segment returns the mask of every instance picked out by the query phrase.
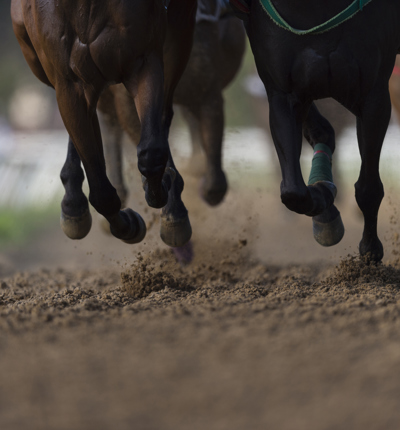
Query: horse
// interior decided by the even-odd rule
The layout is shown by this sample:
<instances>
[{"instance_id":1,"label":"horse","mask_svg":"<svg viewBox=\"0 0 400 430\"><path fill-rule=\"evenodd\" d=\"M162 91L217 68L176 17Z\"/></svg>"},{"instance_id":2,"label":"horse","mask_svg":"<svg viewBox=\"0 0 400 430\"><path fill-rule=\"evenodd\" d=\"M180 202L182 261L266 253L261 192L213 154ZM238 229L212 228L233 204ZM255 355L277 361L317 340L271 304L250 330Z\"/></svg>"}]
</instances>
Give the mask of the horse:
<instances>
[{"instance_id":1,"label":"horse","mask_svg":"<svg viewBox=\"0 0 400 430\"><path fill-rule=\"evenodd\" d=\"M245 49L245 34L243 24L220 6L221 0L199 0L198 4L192 51L186 68L174 93L174 104L179 106L190 131L192 147L192 171L199 165L199 155L203 149L206 157L206 171L201 180L200 189L201 196L209 205L214 206L222 201L227 191L227 183L226 176L222 168L222 147L224 124L223 99L222 91L233 79L239 70ZM127 191L122 174L122 155L121 151L122 129L126 132L133 143L139 143L141 128L134 101L130 93L122 85L110 86L101 96L98 106L102 119L101 123L109 136L105 143L106 164L122 202L126 202ZM171 54L166 52L167 57Z\"/></svg>"},{"instance_id":2,"label":"horse","mask_svg":"<svg viewBox=\"0 0 400 430\"><path fill-rule=\"evenodd\" d=\"M61 206L61 226L65 234L72 239L82 239L90 232L91 220L87 199L82 190L83 175L82 162L89 185L89 201L96 210L108 220L111 234L129 244L139 243L146 235L146 226L141 216L129 208L121 210L121 200L107 177L101 136L96 109L101 94L112 84L122 83L133 99L141 126L140 142L137 149L139 170L141 174L147 203L150 207L163 208L162 237L167 244L182 245L190 240L191 228L188 213L180 197L183 189L183 179L175 167L168 143L168 135L173 115L172 102L174 91L189 58L193 37L197 0L72 0L11 0L11 15L14 31L28 65L39 80L55 89L58 106L69 137L67 158L60 175L65 191ZM165 61L164 51L169 52L168 61Z\"/></svg>"},{"instance_id":3,"label":"horse","mask_svg":"<svg viewBox=\"0 0 400 430\"><path fill-rule=\"evenodd\" d=\"M356 200L364 216L364 231L359 247L359 254L379 263L383 257L383 246L377 235L377 220L379 208L384 195L383 185L379 175L379 161L381 149L391 114L391 105L388 84L400 46L400 2L396 0L340 0L333 2L326 0L305 0L301 2L294 0L229 0L239 18L243 19L260 78L263 82L269 99L271 133L277 151L282 173L281 200L290 210L313 217L314 236L322 245L330 246L341 240L344 230L340 215L334 204L336 192L331 170L332 155L335 149L334 131L329 123L319 112L314 103L315 100L332 97L356 116L358 142L362 163L359 177L355 185ZM301 173L299 161L301 149L302 131L314 150L314 155L310 177L306 186Z\"/></svg>"},{"instance_id":4,"label":"horse","mask_svg":"<svg viewBox=\"0 0 400 430\"><path fill-rule=\"evenodd\" d=\"M223 89L233 80L240 67L245 49L245 33L243 25L231 12L226 9L220 0L199 0L197 10L192 50L185 70L174 92L174 104L179 106L190 131L192 148L191 171L198 170L201 163L203 150L206 157L206 167L200 182L200 195L211 207L221 203L227 191L227 179L222 167L222 149L224 125ZM102 128L109 138L104 141L106 163L110 178L124 206L128 193L122 173L122 139L124 130L132 142L139 144L141 127L133 97L123 85L114 85L105 90L100 97L98 105ZM192 258L192 253L184 250L181 254L177 248L175 253L179 261L186 263ZM169 61L170 51L165 51L165 61Z\"/></svg>"}]
</instances>

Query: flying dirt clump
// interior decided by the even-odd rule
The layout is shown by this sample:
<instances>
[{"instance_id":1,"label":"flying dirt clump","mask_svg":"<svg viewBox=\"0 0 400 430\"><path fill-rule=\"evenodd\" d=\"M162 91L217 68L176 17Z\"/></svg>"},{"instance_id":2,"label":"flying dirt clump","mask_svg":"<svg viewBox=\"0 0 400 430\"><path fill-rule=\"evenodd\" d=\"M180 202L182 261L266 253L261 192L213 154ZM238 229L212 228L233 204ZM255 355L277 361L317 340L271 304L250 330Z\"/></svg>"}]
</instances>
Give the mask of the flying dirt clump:
<instances>
[{"instance_id":1,"label":"flying dirt clump","mask_svg":"<svg viewBox=\"0 0 400 430\"><path fill-rule=\"evenodd\" d=\"M179 268L171 268L171 259L166 256L161 250L154 253L144 257L139 253L137 260L129 269L121 273L121 280L123 287L128 295L136 299L139 299L147 296L153 292L159 291L166 288L189 291L191 288L187 281L188 280L181 277L174 276L173 272L179 272Z\"/></svg>"},{"instance_id":2,"label":"flying dirt clump","mask_svg":"<svg viewBox=\"0 0 400 430\"><path fill-rule=\"evenodd\" d=\"M358 285L370 283L389 284L400 284L400 270L397 268L398 262L392 262L392 264L385 265L381 263L375 263L366 257L349 255L347 258L343 259L335 269L335 271L331 277L327 278L325 282L334 285L339 285L345 283L349 283L352 285Z\"/></svg>"}]
</instances>

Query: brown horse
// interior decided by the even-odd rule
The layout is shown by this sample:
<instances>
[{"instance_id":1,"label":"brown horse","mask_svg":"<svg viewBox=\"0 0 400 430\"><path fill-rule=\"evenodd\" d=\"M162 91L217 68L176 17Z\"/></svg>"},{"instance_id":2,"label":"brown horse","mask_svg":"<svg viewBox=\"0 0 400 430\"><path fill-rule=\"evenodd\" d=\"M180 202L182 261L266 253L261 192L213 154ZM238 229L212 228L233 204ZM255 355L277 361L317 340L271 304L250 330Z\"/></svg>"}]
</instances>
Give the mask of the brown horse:
<instances>
[{"instance_id":1,"label":"brown horse","mask_svg":"<svg viewBox=\"0 0 400 430\"><path fill-rule=\"evenodd\" d=\"M245 34L243 25L237 18L218 7L221 0L199 0L198 5L192 52L187 66L174 94L174 103L180 106L190 129L192 148L192 157L198 162L197 156L203 148L206 156L206 171L201 183L201 194L205 201L213 206L221 202L227 190L227 180L222 168L222 147L224 124L223 99L222 91L233 79L239 69L245 49ZM106 164L110 173L111 181L116 188L122 201L126 201L127 191L121 172L122 161L121 146L122 130L125 130L133 142L139 143L141 128L133 98L123 85L111 86L101 96L98 107L102 115L102 122L110 137L105 143ZM169 61L170 52L166 51L164 61Z\"/></svg>"},{"instance_id":2,"label":"brown horse","mask_svg":"<svg viewBox=\"0 0 400 430\"><path fill-rule=\"evenodd\" d=\"M400 52L400 2L396 0L338 0L334 2L324 0L230 0L245 25L260 76L265 86L269 99L271 132L279 158L282 173L281 200L290 210L313 217L315 238L326 246L338 243L344 232L339 213L333 204L336 193L330 165L335 143L333 129L325 118L317 110L313 100L331 97L340 103L357 117L357 134L362 163L359 179L355 185L357 202L364 216L364 232L359 248L361 255L367 255L379 262L383 256L383 247L377 235L377 220L380 204L384 194L379 172L379 161L381 149L391 114L391 105L388 87L388 82L393 70L396 54ZM299 161L301 149L302 132L315 150L310 178L307 186L302 176Z\"/></svg>"},{"instance_id":3,"label":"brown horse","mask_svg":"<svg viewBox=\"0 0 400 430\"><path fill-rule=\"evenodd\" d=\"M192 51L186 68L174 94L174 103L180 106L190 130L192 147L192 170L201 163L198 155L203 150L206 157L206 166L205 173L201 180L200 192L203 199L212 206L220 204L227 190L227 180L222 168L222 148L224 124L223 98L222 91L234 78L240 67L245 48L245 34L243 24L219 4L220 0L199 0L198 5ZM141 126L133 98L123 85L114 85L103 92L98 104L102 127L108 137L105 141L105 155L108 172L112 183L116 188L123 205L127 198L127 191L122 173L122 134L124 130L133 142L139 144ZM176 249L176 256L182 262L189 262L193 254L188 246L183 249ZM165 61L169 63L171 52L165 51ZM180 243L169 243L175 247Z\"/></svg>"},{"instance_id":4,"label":"brown horse","mask_svg":"<svg viewBox=\"0 0 400 430\"><path fill-rule=\"evenodd\" d=\"M145 225L140 215L130 209L121 210L121 201L107 177L101 137L96 111L97 103L102 93L111 84L122 83L134 101L141 127L140 141L138 147L138 167L143 176L143 185L147 202L150 206L163 209L162 235L165 242L172 245L182 245L190 239L191 229L187 211L180 198L183 187L183 180L175 168L168 144L168 134L173 114L172 105L173 93L186 65L191 49L197 0L11 0L11 13L14 30L26 60L37 78L55 89L60 113L70 137L66 162L60 175L66 192L62 202L61 225L66 235L76 240L86 236L92 226L87 200L81 189L84 176L79 163L83 163L90 189L89 199L94 208L108 220L112 235L128 243L137 243L144 238L146 231ZM167 62L163 56L163 50L169 53Z\"/></svg>"}]
</instances>

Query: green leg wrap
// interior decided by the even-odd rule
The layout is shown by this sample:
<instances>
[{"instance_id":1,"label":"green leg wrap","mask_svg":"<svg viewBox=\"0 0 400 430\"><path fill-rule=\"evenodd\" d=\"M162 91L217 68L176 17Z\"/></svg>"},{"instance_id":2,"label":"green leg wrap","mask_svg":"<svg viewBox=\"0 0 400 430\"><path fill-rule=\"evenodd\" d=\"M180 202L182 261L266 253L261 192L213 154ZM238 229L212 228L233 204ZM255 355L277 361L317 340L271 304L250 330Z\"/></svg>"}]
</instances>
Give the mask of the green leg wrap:
<instances>
[{"instance_id":1,"label":"green leg wrap","mask_svg":"<svg viewBox=\"0 0 400 430\"><path fill-rule=\"evenodd\" d=\"M315 240L321 245L327 247L332 246L340 242L345 232L340 213L334 205L332 205L321 214L313 217L313 232ZM308 185L312 185L318 182L328 182L331 184L325 184L336 196L336 188L333 183L332 166L332 153L329 147L324 144L317 144L314 148L314 153Z\"/></svg>"},{"instance_id":2,"label":"green leg wrap","mask_svg":"<svg viewBox=\"0 0 400 430\"><path fill-rule=\"evenodd\" d=\"M327 145L323 144L316 144L314 148L314 155L312 161L312 166L308 182L308 186L317 183L315 182L324 181L333 182L332 169L332 153L330 149Z\"/></svg>"}]
</instances>

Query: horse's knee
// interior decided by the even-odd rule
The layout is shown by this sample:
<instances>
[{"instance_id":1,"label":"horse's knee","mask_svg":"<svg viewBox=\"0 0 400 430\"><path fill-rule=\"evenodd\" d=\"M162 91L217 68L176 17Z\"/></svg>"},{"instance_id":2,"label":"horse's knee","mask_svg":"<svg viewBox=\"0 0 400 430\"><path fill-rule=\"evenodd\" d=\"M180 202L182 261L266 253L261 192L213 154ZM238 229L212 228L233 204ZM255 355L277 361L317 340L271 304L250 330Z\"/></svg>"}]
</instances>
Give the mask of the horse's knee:
<instances>
[{"instance_id":1,"label":"horse's knee","mask_svg":"<svg viewBox=\"0 0 400 430\"><path fill-rule=\"evenodd\" d=\"M298 186L294 187L286 187L282 185L281 188L281 200L284 205L290 210L300 214L304 214L309 212L313 205L310 194L306 186L302 187Z\"/></svg>"},{"instance_id":2,"label":"horse's knee","mask_svg":"<svg viewBox=\"0 0 400 430\"><path fill-rule=\"evenodd\" d=\"M60 174L60 178L62 182L63 185L65 186L69 183L73 182L81 185L83 183L84 179L84 174L82 169L79 163L71 162L67 161L62 168Z\"/></svg>"},{"instance_id":3,"label":"horse's knee","mask_svg":"<svg viewBox=\"0 0 400 430\"><path fill-rule=\"evenodd\" d=\"M168 160L168 145L164 144L159 144L159 142L154 142L154 139L146 140L142 138L137 150L138 158L138 167L141 174L147 178L156 178L161 180Z\"/></svg>"},{"instance_id":4,"label":"horse's knee","mask_svg":"<svg viewBox=\"0 0 400 430\"><path fill-rule=\"evenodd\" d=\"M368 212L372 210L377 211L384 196L384 190L382 182L379 179L372 184L365 183L359 180L355 185L355 195L357 203L359 207L363 213Z\"/></svg>"},{"instance_id":5,"label":"horse's knee","mask_svg":"<svg viewBox=\"0 0 400 430\"><path fill-rule=\"evenodd\" d=\"M334 129L328 120L324 117L317 111L312 114L310 113L308 118L304 125L304 136L307 140L313 146L317 144L324 144L328 146L331 150L333 152L335 148L335 133Z\"/></svg>"}]
</instances>

